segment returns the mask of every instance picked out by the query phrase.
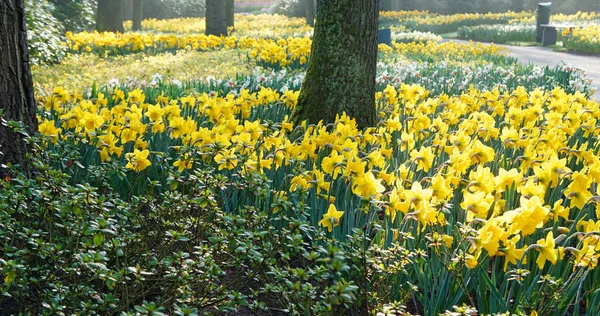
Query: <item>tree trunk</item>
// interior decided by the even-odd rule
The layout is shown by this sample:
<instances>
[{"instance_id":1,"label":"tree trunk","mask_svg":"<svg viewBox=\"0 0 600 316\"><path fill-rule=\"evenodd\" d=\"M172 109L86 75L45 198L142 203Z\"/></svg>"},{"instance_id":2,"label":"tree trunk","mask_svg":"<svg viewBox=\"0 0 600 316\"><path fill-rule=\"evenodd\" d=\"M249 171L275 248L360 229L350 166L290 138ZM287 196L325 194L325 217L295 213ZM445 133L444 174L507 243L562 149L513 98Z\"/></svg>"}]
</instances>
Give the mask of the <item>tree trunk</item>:
<instances>
[{"instance_id":1,"label":"tree trunk","mask_svg":"<svg viewBox=\"0 0 600 316\"><path fill-rule=\"evenodd\" d=\"M398 11L402 10L402 7L401 0L392 0L392 10L394 11Z\"/></svg>"},{"instance_id":2,"label":"tree trunk","mask_svg":"<svg viewBox=\"0 0 600 316\"><path fill-rule=\"evenodd\" d=\"M227 36L227 20L225 2L222 0L206 0L206 29L205 31L206 35Z\"/></svg>"},{"instance_id":3,"label":"tree trunk","mask_svg":"<svg viewBox=\"0 0 600 316\"><path fill-rule=\"evenodd\" d=\"M511 10L515 11L516 12L520 12L524 10L524 0L512 0L511 3Z\"/></svg>"},{"instance_id":4,"label":"tree trunk","mask_svg":"<svg viewBox=\"0 0 600 316\"><path fill-rule=\"evenodd\" d=\"M381 11L391 11L392 9L392 0L380 0L380 4L379 9Z\"/></svg>"},{"instance_id":5,"label":"tree trunk","mask_svg":"<svg viewBox=\"0 0 600 316\"><path fill-rule=\"evenodd\" d=\"M336 115L343 112L355 119L360 128L376 125L375 82L378 42L377 38L379 5L379 0L319 0L314 37L307 72L297 104L292 115L294 122L298 124L305 120L312 124L322 120L327 124L335 121Z\"/></svg>"},{"instance_id":6,"label":"tree trunk","mask_svg":"<svg viewBox=\"0 0 600 316\"><path fill-rule=\"evenodd\" d=\"M315 16L314 0L305 0L305 8L306 12L305 13L306 21L307 25L314 26L314 14Z\"/></svg>"},{"instance_id":7,"label":"tree trunk","mask_svg":"<svg viewBox=\"0 0 600 316\"><path fill-rule=\"evenodd\" d=\"M227 27L234 27L234 0L226 0L226 7L227 23Z\"/></svg>"},{"instance_id":8,"label":"tree trunk","mask_svg":"<svg viewBox=\"0 0 600 316\"><path fill-rule=\"evenodd\" d=\"M133 20L133 1L135 0L123 0L123 19L124 21L129 20Z\"/></svg>"},{"instance_id":9,"label":"tree trunk","mask_svg":"<svg viewBox=\"0 0 600 316\"><path fill-rule=\"evenodd\" d=\"M142 29L143 9L143 0L133 0L132 22L132 30L135 31L139 31Z\"/></svg>"},{"instance_id":10,"label":"tree trunk","mask_svg":"<svg viewBox=\"0 0 600 316\"><path fill-rule=\"evenodd\" d=\"M123 0L98 0L97 12L96 21L96 30L100 32L124 32L123 21Z\"/></svg>"},{"instance_id":11,"label":"tree trunk","mask_svg":"<svg viewBox=\"0 0 600 316\"><path fill-rule=\"evenodd\" d=\"M28 171L28 163L26 159L27 146L21 134L15 132L6 126L8 121L19 121L23 123L27 134L32 135L37 129L36 107L33 89L33 85L29 62L25 17L23 0L2 0L0 4L0 137L0 175L7 175L2 165L9 163L19 164Z\"/></svg>"}]
</instances>

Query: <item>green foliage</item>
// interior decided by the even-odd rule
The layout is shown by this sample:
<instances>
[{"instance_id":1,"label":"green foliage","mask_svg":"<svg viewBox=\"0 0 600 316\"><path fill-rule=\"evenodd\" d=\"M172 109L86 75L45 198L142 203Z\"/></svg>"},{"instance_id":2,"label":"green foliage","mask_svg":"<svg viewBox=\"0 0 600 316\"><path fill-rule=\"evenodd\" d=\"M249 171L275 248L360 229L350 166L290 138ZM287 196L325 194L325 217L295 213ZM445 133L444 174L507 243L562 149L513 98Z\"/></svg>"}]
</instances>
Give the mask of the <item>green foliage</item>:
<instances>
[{"instance_id":1,"label":"green foliage","mask_svg":"<svg viewBox=\"0 0 600 316\"><path fill-rule=\"evenodd\" d=\"M93 29L95 21L96 0L50 0L50 2L54 4L55 8L53 14L57 20L61 21L66 31L71 31L76 32Z\"/></svg>"},{"instance_id":2,"label":"green foliage","mask_svg":"<svg viewBox=\"0 0 600 316\"><path fill-rule=\"evenodd\" d=\"M280 14L292 17L305 17L305 0L279 0L270 8L270 12L276 14Z\"/></svg>"},{"instance_id":3,"label":"green foliage","mask_svg":"<svg viewBox=\"0 0 600 316\"><path fill-rule=\"evenodd\" d=\"M57 62L64 57L66 51L66 47L63 43L63 39L62 35L64 30L62 24L53 16L54 6L46 0L26 0L25 5L28 40L30 59L33 64L44 64Z\"/></svg>"},{"instance_id":4,"label":"green foliage","mask_svg":"<svg viewBox=\"0 0 600 316\"><path fill-rule=\"evenodd\" d=\"M160 19L194 17L205 17L205 0L147 0L144 4L143 8L144 14L143 13L144 18L156 18Z\"/></svg>"},{"instance_id":5,"label":"green foliage","mask_svg":"<svg viewBox=\"0 0 600 316\"><path fill-rule=\"evenodd\" d=\"M101 168L89 168L90 175L101 184L97 187L75 181L49 164L77 168L72 161L78 157L71 145L49 151L39 147L45 140L31 139L33 163L37 171L34 178L29 179L13 170L14 177L0 181L0 275L3 281L0 291L0 310L6 313L57 314L112 314L127 310L131 313L192 315L249 309L256 311L278 310L296 314L339 314L344 310L359 311L377 307L377 300L388 298L384 284L401 272L397 264L381 270L386 265L399 260L405 263L406 251L401 248L386 250L369 249L370 240L358 229L350 234L348 243L336 240L308 222L310 214L303 204L295 204L276 198L266 205L267 209L279 209L275 217L256 207L243 205L226 215L221 208L226 202L220 192L234 188L258 193L271 191L270 183L257 174L238 177L236 181L217 175L212 169L197 169L185 176L169 169L169 191L133 197L128 201L120 199L107 185L112 174ZM373 288L384 290L379 298Z\"/></svg>"},{"instance_id":6,"label":"green foliage","mask_svg":"<svg viewBox=\"0 0 600 316\"><path fill-rule=\"evenodd\" d=\"M536 29L535 25L512 24L510 25L483 25L459 28L457 32L458 38L480 41L499 43L518 42L531 42L536 40Z\"/></svg>"}]
</instances>

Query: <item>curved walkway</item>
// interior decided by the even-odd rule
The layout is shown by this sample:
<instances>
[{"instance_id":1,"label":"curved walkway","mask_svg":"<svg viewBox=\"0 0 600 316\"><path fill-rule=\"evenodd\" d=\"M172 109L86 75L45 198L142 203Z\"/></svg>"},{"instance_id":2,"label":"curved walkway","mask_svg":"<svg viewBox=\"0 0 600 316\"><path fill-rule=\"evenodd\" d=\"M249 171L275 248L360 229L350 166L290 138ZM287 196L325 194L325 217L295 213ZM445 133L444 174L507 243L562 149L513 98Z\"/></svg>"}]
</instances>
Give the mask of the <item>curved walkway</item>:
<instances>
[{"instance_id":1,"label":"curved walkway","mask_svg":"<svg viewBox=\"0 0 600 316\"><path fill-rule=\"evenodd\" d=\"M595 97L600 100L600 58L598 57L577 55L561 52L556 52L549 48L536 46L526 47L504 45L494 44L499 46L503 46L509 49L511 56L515 57L522 63L531 63L539 65L552 67L556 66L559 62L563 61L567 64L584 70L589 78L594 79L593 84L597 89ZM468 41L453 39L451 41L464 43L468 43Z\"/></svg>"}]
</instances>

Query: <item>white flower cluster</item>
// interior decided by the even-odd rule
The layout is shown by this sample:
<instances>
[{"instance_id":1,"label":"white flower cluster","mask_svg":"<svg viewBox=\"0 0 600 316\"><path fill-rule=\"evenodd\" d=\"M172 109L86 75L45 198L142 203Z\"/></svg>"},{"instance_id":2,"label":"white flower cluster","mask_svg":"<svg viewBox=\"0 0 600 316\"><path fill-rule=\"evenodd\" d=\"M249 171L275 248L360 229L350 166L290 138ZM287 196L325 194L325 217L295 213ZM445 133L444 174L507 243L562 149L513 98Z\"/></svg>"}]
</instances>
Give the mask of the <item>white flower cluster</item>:
<instances>
[{"instance_id":1,"label":"white flower cluster","mask_svg":"<svg viewBox=\"0 0 600 316\"><path fill-rule=\"evenodd\" d=\"M412 32L393 32L391 37L393 41L405 43L416 42L438 42L442 41L442 37L438 35L428 32L410 31Z\"/></svg>"}]
</instances>

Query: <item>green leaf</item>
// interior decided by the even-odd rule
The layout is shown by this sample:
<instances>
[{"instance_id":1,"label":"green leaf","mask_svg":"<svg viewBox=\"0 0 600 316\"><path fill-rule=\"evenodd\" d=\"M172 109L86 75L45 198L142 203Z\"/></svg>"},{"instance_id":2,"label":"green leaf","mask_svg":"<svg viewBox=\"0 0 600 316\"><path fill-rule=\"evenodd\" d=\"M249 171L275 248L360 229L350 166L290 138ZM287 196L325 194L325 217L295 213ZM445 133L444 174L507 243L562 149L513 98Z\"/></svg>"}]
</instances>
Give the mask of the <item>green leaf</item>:
<instances>
[{"instance_id":1,"label":"green leaf","mask_svg":"<svg viewBox=\"0 0 600 316\"><path fill-rule=\"evenodd\" d=\"M95 246L99 246L103 243L104 239L104 238L103 234L99 233L94 236L94 244Z\"/></svg>"}]
</instances>

